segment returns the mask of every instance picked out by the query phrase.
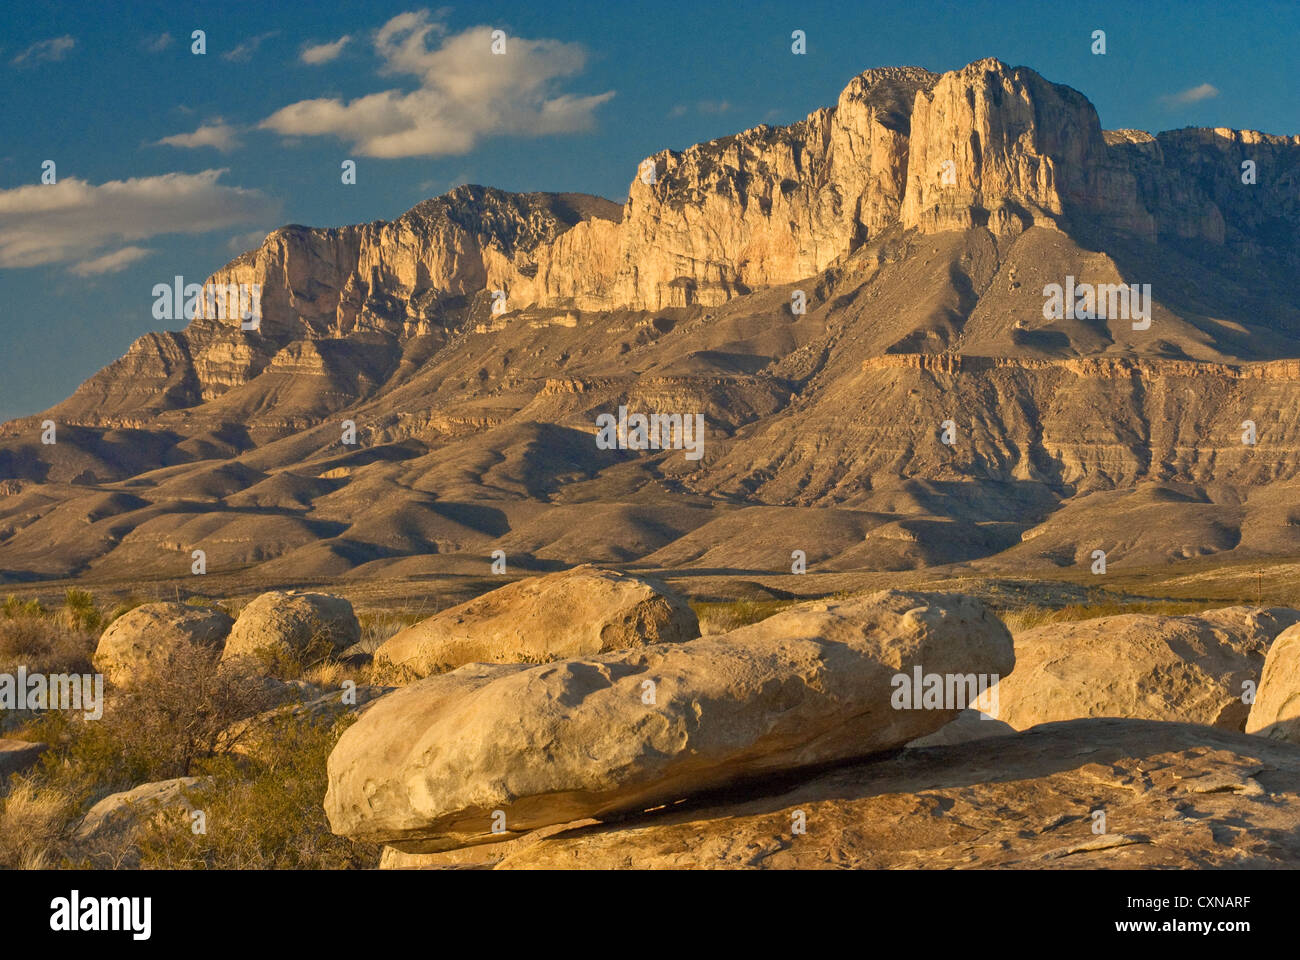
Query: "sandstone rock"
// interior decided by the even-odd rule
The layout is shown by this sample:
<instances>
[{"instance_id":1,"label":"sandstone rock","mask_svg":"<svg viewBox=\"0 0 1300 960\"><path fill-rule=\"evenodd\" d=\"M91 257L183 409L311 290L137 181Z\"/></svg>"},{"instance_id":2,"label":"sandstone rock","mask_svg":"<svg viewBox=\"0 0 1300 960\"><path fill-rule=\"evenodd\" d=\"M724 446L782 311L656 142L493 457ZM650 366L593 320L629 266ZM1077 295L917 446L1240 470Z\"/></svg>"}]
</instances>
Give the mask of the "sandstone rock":
<instances>
[{"instance_id":1,"label":"sandstone rock","mask_svg":"<svg viewBox=\"0 0 1300 960\"><path fill-rule=\"evenodd\" d=\"M0 738L0 779L12 773L20 772L34 765L48 748L48 744Z\"/></svg>"},{"instance_id":2,"label":"sandstone rock","mask_svg":"<svg viewBox=\"0 0 1300 960\"><path fill-rule=\"evenodd\" d=\"M685 600L658 581L588 565L512 583L401 630L375 652L378 675L403 680L420 678L473 662L507 663L544 661L598 654L656 643L685 641L699 636L698 619Z\"/></svg>"},{"instance_id":3,"label":"sandstone rock","mask_svg":"<svg viewBox=\"0 0 1300 960\"><path fill-rule=\"evenodd\" d=\"M1126 717L1199 723L1242 731L1250 709L1242 700L1245 680L1258 683L1269 646L1279 632L1300 620L1300 610L1238 606L1188 616L1122 615L1070 623L1048 624L1016 635L1017 671L998 686L999 718L1021 730L1046 722L1086 717Z\"/></svg>"},{"instance_id":4,"label":"sandstone rock","mask_svg":"<svg viewBox=\"0 0 1300 960\"><path fill-rule=\"evenodd\" d=\"M1296 624L1279 633L1268 650L1254 703L1251 707L1245 728L1246 732L1300 744L1300 624Z\"/></svg>"},{"instance_id":5,"label":"sandstone rock","mask_svg":"<svg viewBox=\"0 0 1300 960\"><path fill-rule=\"evenodd\" d=\"M898 674L1006 675L1015 663L1007 630L979 603L963 596L886 591L851 601L806 603L727 634L539 665L474 665L421 681L384 697L344 733L330 758L326 810L335 833L396 844L405 850L436 850L499 840L502 815L507 836L585 817L606 817L645 809L737 782L896 748L954 719L959 709L894 709Z\"/></svg>"},{"instance_id":6,"label":"sandstone rock","mask_svg":"<svg viewBox=\"0 0 1300 960\"><path fill-rule=\"evenodd\" d=\"M128 831L144 821L171 811L189 811L187 794L212 785L213 777L182 777L143 784L124 792L116 793L102 799L89 810L75 831L75 837L80 841L102 840Z\"/></svg>"},{"instance_id":7,"label":"sandstone rock","mask_svg":"<svg viewBox=\"0 0 1300 960\"><path fill-rule=\"evenodd\" d=\"M152 671L164 668L173 652L183 644L205 646L217 651L230 632L233 621L223 610L171 602L142 604L114 620L101 636L94 655L95 666L117 685L145 677Z\"/></svg>"},{"instance_id":8,"label":"sandstone rock","mask_svg":"<svg viewBox=\"0 0 1300 960\"><path fill-rule=\"evenodd\" d=\"M1292 868L1300 866L1300 753L1292 746L1217 728L1129 719L1089 719L1043 725L1027 733L901 753L801 779L755 787L610 824L578 825L537 839L533 835L470 851L385 856L385 866L494 866L498 869L644 869L666 868L867 869ZM1093 835L1093 810L1105 811L1107 834ZM802 811L806 833L792 834L796 811Z\"/></svg>"},{"instance_id":9,"label":"sandstone rock","mask_svg":"<svg viewBox=\"0 0 1300 960\"><path fill-rule=\"evenodd\" d=\"M349 601L341 597L315 593L274 591L258 596L243 609L230 632L222 658L226 662L238 658L245 663L259 662L271 669L277 660L300 660L310 663L349 647L360 640L360 626Z\"/></svg>"}]
</instances>

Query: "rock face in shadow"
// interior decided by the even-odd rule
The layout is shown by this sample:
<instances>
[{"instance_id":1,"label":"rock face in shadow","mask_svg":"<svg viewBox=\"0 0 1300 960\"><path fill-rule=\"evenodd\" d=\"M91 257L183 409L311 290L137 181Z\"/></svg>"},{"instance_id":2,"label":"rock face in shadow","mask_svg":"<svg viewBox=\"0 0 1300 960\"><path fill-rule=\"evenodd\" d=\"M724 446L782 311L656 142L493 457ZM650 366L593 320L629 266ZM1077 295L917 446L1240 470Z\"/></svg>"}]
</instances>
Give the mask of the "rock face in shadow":
<instances>
[{"instance_id":1,"label":"rock face in shadow","mask_svg":"<svg viewBox=\"0 0 1300 960\"><path fill-rule=\"evenodd\" d=\"M1268 650L1254 703L1251 707L1245 728L1246 732L1300 744L1300 623L1290 627L1278 635Z\"/></svg>"},{"instance_id":2,"label":"rock face in shadow","mask_svg":"<svg viewBox=\"0 0 1300 960\"><path fill-rule=\"evenodd\" d=\"M900 675L910 680L914 670L940 678L1007 674L1014 665L1010 635L982 604L965 596L887 591L848 601L805 603L730 633L541 665L473 665L421 681L381 698L346 732L330 756L326 810L334 833L428 851L475 844L571 820L636 812L730 784L889 750L943 726L963 708L898 697Z\"/></svg>"},{"instance_id":3,"label":"rock face in shadow","mask_svg":"<svg viewBox=\"0 0 1300 960\"><path fill-rule=\"evenodd\" d=\"M1016 635L1017 671L998 686L999 717L1020 731L1047 722L1086 717L1124 717L1198 723L1242 731L1251 708L1242 696L1259 683L1268 648L1278 634L1300 620L1300 610L1246 607L1225 608L1191 616L1121 615L1071 623L1049 624Z\"/></svg>"},{"instance_id":4,"label":"rock face in shadow","mask_svg":"<svg viewBox=\"0 0 1300 960\"><path fill-rule=\"evenodd\" d=\"M4 738L0 738L0 779L12 773L21 772L34 765L48 748L48 744Z\"/></svg>"},{"instance_id":5,"label":"rock face in shadow","mask_svg":"<svg viewBox=\"0 0 1300 960\"><path fill-rule=\"evenodd\" d=\"M699 622L685 599L658 581L586 565L542 577L524 579L484 594L400 631L375 651L377 676L407 682L474 662L499 663L537 662L595 655L652 644L685 641L699 636Z\"/></svg>"},{"instance_id":6,"label":"rock face in shadow","mask_svg":"<svg viewBox=\"0 0 1300 960\"><path fill-rule=\"evenodd\" d=\"M1115 869L1294 868L1300 861L1300 749L1217 728L1129 719L1092 719L1049 724L1012 736L917 750L759 789L750 788L615 823L577 824L490 846L427 854L385 851L385 867L536 869L754 868L767 869L915 869L920 868Z\"/></svg>"}]
</instances>

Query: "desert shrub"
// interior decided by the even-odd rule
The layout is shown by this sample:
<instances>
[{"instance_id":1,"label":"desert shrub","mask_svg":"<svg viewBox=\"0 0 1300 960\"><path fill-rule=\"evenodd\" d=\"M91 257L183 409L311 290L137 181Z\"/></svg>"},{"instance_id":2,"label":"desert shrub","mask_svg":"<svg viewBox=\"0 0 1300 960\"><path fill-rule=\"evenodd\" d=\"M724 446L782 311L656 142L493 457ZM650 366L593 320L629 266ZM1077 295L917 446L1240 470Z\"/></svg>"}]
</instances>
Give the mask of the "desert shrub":
<instances>
[{"instance_id":1,"label":"desert shrub","mask_svg":"<svg viewBox=\"0 0 1300 960\"><path fill-rule=\"evenodd\" d=\"M761 621L795 604L795 600L761 600L742 599L728 602L690 602L698 618L702 635L723 633Z\"/></svg>"},{"instance_id":2,"label":"desert shrub","mask_svg":"<svg viewBox=\"0 0 1300 960\"><path fill-rule=\"evenodd\" d=\"M78 809L76 802L69 796L50 786L40 786L27 778L11 777L4 795L0 795L0 869L39 869L57 865L59 848Z\"/></svg>"},{"instance_id":3,"label":"desert shrub","mask_svg":"<svg viewBox=\"0 0 1300 960\"><path fill-rule=\"evenodd\" d=\"M47 743L53 748L42 757L45 780L81 802L147 782L191 775L196 762L233 749L237 742L221 735L235 722L274 707L276 695L262 678L219 667L219 652L197 645L183 645L172 654L165 668L152 672L131 685L110 687L105 693L103 715L98 721L74 712L48 711L22 730L25 737Z\"/></svg>"},{"instance_id":4,"label":"desert shrub","mask_svg":"<svg viewBox=\"0 0 1300 960\"><path fill-rule=\"evenodd\" d=\"M275 735L259 739L257 750L245 758L225 756L200 762L196 771L215 777L215 784L190 800L205 814L206 833L194 833L189 819L149 826L135 835L142 867L169 869L204 868L231 869L327 869L372 868L378 865L380 846L353 841L331 834L322 804L327 784L326 760L352 716L337 719L293 717L276 722Z\"/></svg>"},{"instance_id":5,"label":"desert shrub","mask_svg":"<svg viewBox=\"0 0 1300 960\"><path fill-rule=\"evenodd\" d=\"M41 617L46 615L47 611L37 598L33 598L25 601L15 595L9 595L0 609L5 618L32 617Z\"/></svg>"},{"instance_id":6,"label":"desert shrub","mask_svg":"<svg viewBox=\"0 0 1300 960\"><path fill-rule=\"evenodd\" d=\"M1151 614L1170 616L1193 614L1226 606L1221 602L1145 601L1140 602L1112 601L1081 604L1071 604L1060 607L1029 606L1012 610L999 611L998 615L1013 634L1051 623L1065 623L1125 614Z\"/></svg>"},{"instance_id":7,"label":"desert shrub","mask_svg":"<svg viewBox=\"0 0 1300 960\"><path fill-rule=\"evenodd\" d=\"M143 604L144 600L134 595L130 595L118 603L105 617L105 628L115 620Z\"/></svg>"},{"instance_id":8,"label":"desert shrub","mask_svg":"<svg viewBox=\"0 0 1300 960\"><path fill-rule=\"evenodd\" d=\"M279 643L253 649L249 656L261 673L284 680L302 679L311 669L329 662L334 652L333 642L326 631L318 631L303 646L295 648L287 644Z\"/></svg>"},{"instance_id":9,"label":"desert shrub","mask_svg":"<svg viewBox=\"0 0 1300 960\"><path fill-rule=\"evenodd\" d=\"M106 615L99 608L94 597L90 592L70 587L66 592L63 606L56 617L70 628L96 634L101 634L108 622Z\"/></svg>"},{"instance_id":10,"label":"desert shrub","mask_svg":"<svg viewBox=\"0 0 1300 960\"><path fill-rule=\"evenodd\" d=\"M92 721L79 712L49 711L24 721L21 736L51 745L35 768L0 785L0 867L84 867L129 866L187 868L348 868L377 866L380 847L336 838L329 830L321 803L326 787L326 759L349 719L289 715L256 722L240 737L229 734L236 723L277 706L276 683L220 664L219 652L200 645L182 645L165 666L132 683L107 689L102 718ZM205 813L207 834L195 834L182 807L144 820L131 829L87 841L75 838L75 829L85 811L102 797L146 783L181 776L212 776L216 784L194 791L188 802ZM308 671L323 685L334 686L354 670L323 659ZM53 621L19 617L12 622L50 625Z\"/></svg>"},{"instance_id":11,"label":"desert shrub","mask_svg":"<svg viewBox=\"0 0 1300 960\"><path fill-rule=\"evenodd\" d=\"M361 630L361 642L364 647L372 650L406 627L426 618L419 614L386 610L358 612L357 616Z\"/></svg>"},{"instance_id":12,"label":"desert shrub","mask_svg":"<svg viewBox=\"0 0 1300 960\"><path fill-rule=\"evenodd\" d=\"M29 672L57 673L92 673L91 659L98 641L98 631L89 631L60 617L50 617L44 614L23 613L0 620L0 670L10 671L19 666L25 666Z\"/></svg>"},{"instance_id":13,"label":"desert shrub","mask_svg":"<svg viewBox=\"0 0 1300 960\"><path fill-rule=\"evenodd\" d=\"M152 672L138 682L115 689L108 698L104 728L120 749L122 755L143 765L148 781L190 775L195 761L216 755L223 731L236 721L273 707L275 698L262 678L220 666L220 652L200 645L183 644L171 655L166 668Z\"/></svg>"}]
</instances>

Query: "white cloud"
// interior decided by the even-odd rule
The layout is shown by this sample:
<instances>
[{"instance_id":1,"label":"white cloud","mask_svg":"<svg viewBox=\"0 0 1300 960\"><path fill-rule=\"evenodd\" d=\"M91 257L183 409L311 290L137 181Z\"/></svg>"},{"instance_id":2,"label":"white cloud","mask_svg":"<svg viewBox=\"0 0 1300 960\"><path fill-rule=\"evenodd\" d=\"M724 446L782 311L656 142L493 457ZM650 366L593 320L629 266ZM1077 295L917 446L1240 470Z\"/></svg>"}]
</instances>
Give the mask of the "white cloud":
<instances>
[{"instance_id":1,"label":"white cloud","mask_svg":"<svg viewBox=\"0 0 1300 960\"><path fill-rule=\"evenodd\" d=\"M278 205L260 191L219 184L218 179L227 171L215 168L195 174L175 173L95 184L69 176L52 185L31 184L0 191L0 268L30 267L63 262L90 262L110 256L105 250L167 234L197 234L268 219L278 214Z\"/></svg>"},{"instance_id":2,"label":"white cloud","mask_svg":"<svg viewBox=\"0 0 1300 960\"><path fill-rule=\"evenodd\" d=\"M77 264L69 270L79 276L92 276L120 272L134 262L153 253L152 250L136 246L129 246Z\"/></svg>"},{"instance_id":3,"label":"white cloud","mask_svg":"<svg viewBox=\"0 0 1300 960\"><path fill-rule=\"evenodd\" d=\"M718 115L729 112L732 108L731 102L724 100L717 101L711 100L696 101L693 105L681 104L675 105L666 116L670 118L678 118L684 116L693 109L700 114L709 115Z\"/></svg>"},{"instance_id":4,"label":"white cloud","mask_svg":"<svg viewBox=\"0 0 1300 960\"><path fill-rule=\"evenodd\" d=\"M1220 92L1217 88L1207 82L1173 94L1164 96L1159 99L1167 106L1181 106L1196 103L1217 97Z\"/></svg>"},{"instance_id":5,"label":"white cloud","mask_svg":"<svg viewBox=\"0 0 1300 960\"><path fill-rule=\"evenodd\" d=\"M351 39L351 35L344 35L335 41L313 45L305 45L300 52L300 59L304 64L317 65L330 62L337 58Z\"/></svg>"},{"instance_id":6,"label":"white cloud","mask_svg":"<svg viewBox=\"0 0 1300 960\"><path fill-rule=\"evenodd\" d=\"M146 40L144 46L147 51L153 53L158 53L168 48L173 43L173 38L170 33L164 32L156 37Z\"/></svg>"},{"instance_id":7,"label":"white cloud","mask_svg":"<svg viewBox=\"0 0 1300 960\"><path fill-rule=\"evenodd\" d=\"M210 123L202 124L193 132L165 137L155 142L154 145L164 145L187 149L200 148L213 148L226 153L243 146L238 137L239 128L217 119Z\"/></svg>"},{"instance_id":8,"label":"white cloud","mask_svg":"<svg viewBox=\"0 0 1300 960\"><path fill-rule=\"evenodd\" d=\"M383 62L380 73L417 77L418 88L409 92L393 88L348 101L326 98L299 101L274 112L260 126L287 136L332 136L352 143L360 155L387 158L463 154L473 149L485 137L497 135L534 136L580 131L592 127L595 109L614 95L612 91L586 97L557 91L558 81L579 74L586 66L586 52L581 44L508 36L505 54L492 54L492 27L479 26L451 36L423 11L398 15L383 25L374 36L374 49ZM438 38L437 47L429 48L430 37Z\"/></svg>"},{"instance_id":9,"label":"white cloud","mask_svg":"<svg viewBox=\"0 0 1300 960\"><path fill-rule=\"evenodd\" d=\"M264 41L278 35L281 31L273 30L250 38L222 54L223 59L230 61L236 61L241 62L249 60L257 51Z\"/></svg>"},{"instance_id":10,"label":"white cloud","mask_svg":"<svg viewBox=\"0 0 1300 960\"><path fill-rule=\"evenodd\" d=\"M227 248L238 253L242 253L261 246L271 230L267 229L260 229L232 236L227 243Z\"/></svg>"},{"instance_id":11,"label":"white cloud","mask_svg":"<svg viewBox=\"0 0 1300 960\"><path fill-rule=\"evenodd\" d=\"M76 44L75 38L69 35L62 36L36 42L11 60L13 66L20 66L45 61L60 61Z\"/></svg>"}]
</instances>

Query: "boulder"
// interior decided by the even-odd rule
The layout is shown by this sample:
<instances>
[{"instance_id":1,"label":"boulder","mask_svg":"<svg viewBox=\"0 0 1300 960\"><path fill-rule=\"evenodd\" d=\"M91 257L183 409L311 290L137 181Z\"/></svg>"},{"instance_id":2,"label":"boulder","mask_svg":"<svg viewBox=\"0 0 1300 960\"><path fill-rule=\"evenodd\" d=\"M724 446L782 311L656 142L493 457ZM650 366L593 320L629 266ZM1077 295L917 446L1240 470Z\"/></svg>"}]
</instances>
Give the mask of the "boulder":
<instances>
[{"instance_id":1,"label":"boulder","mask_svg":"<svg viewBox=\"0 0 1300 960\"><path fill-rule=\"evenodd\" d=\"M344 733L329 759L325 807L335 834L392 844L409 853L488 843L557 823L627 814L734 784L897 748L952 721L966 704L922 703L897 695L916 669L930 676L998 678L1015 665L1010 634L980 602L964 596L887 591L856 599L805 603L730 633L539 665L471 665L415 683L383 697Z\"/></svg>"},{"instance_id":2,"label":"boulder","mask_svg":"<svg viewBox=\"0 0 1300 960\"><path fill-rule=\"evenodd\" d=\"M1245 728L1246 732L1300 744L1300 624L1290 627L1276 637L1268 651L1254 703L1251 707Z\"/></svg>"},{"instance_id":3,"label":"boulder","mask_svg":"<svg viewBox=\"0 0 1300 960\"><path fill-rule=\"evenodd\" d=\"M120 835L146 821L170 811L188 811L190 807L187 794L212 785L213 777L183 777L173 779L142 784L130 790L109 795L98 802L89 810L75 831L75 838L80 841L103 840L112 835Z\"/></svg>"},{"instance_id":4,"label":"boulder","mask_svg":"<svg viewBox=\"0 0 1300 960\"><path fill-rule=\"evenodd\" d=\"M999 717L1020 731L1048 721L1107 716L1190 722L1242 731L1250 708L1242 699L1246 681L1258 682L1269 645L1280 632L1300 620L1300 610L1238 606L1187 616L1129 614L1068 623L1046 624L1015 636L1017 670L998 687Z\"/></svg>"},{"instance_id":5,"label":"boulder","mask_svg":"<svg viewBox=\"0 0 1300 960\"><path fill-rule=\"evenodd\" d=\"M713 868L816 869L1121 869L1300 868L1300 752L1292 746L1218 728L1152 721L1104 718L1045 724L1025 733L899 753L811 775L766 791L737 792L609 823L578 824L489 846L427 855L386 851L380 866L519 869L690 869Z\"/></svg>"},{"instance_id":6,"label":"boulder","mask_svg":"<svg viewBox=\"0 0 1300 960\"><path fill-rule=\"evenodd\" d=\"M376 669L385 681L407 682L474 662L502 663L541 662L598 654L657 643L687 641L700 635L698 619L684 599L656 580L586 565L561 572L517 581L447 610L396 633L375 652Z\"/></svg>"},{"instance_id":7,"label":"boulder","mask_svg":"<svg viewBox=\"0 0 1300 960\"><path fill-rule=\"evenodd\" d=\"M165 667L173 653L183 645L201 645L217 651L230 632L233 621L225 612L215 608L195 606L176 602L147 603L131 610L114 620L102 634L93 657L95 666L114 684L123 684Z\"/></svg>"},{"instance_id":8,"label":"boulder","mask_svg":"<svg viewBox=\"0 0 1300 960\"><path fill-rule=\"evenodd\" d=\"M239 660L244 663L258 663L272 673L278 664L292 662L308 664L348 648L360 640L360 626L350 602L345 598L324 594L293 591L273 591L258 596L242 610L231 631L223 655L223 661Z\"/></svg>"},{"instance_id":9,"label":"boulder","mask_svg":"<svg viewBox=\"0 0 1300 960\"><path fill-rule=\"evenodd\" d=\"M48 744L0 738L0 778L28 769L38 761L42 753L48 749Z\"/></svg>"}]
</instances>

